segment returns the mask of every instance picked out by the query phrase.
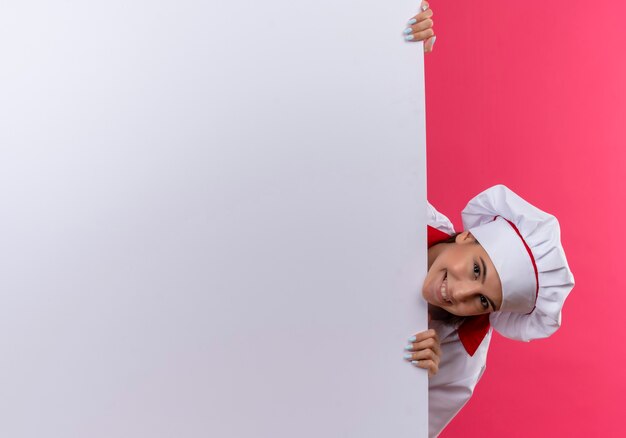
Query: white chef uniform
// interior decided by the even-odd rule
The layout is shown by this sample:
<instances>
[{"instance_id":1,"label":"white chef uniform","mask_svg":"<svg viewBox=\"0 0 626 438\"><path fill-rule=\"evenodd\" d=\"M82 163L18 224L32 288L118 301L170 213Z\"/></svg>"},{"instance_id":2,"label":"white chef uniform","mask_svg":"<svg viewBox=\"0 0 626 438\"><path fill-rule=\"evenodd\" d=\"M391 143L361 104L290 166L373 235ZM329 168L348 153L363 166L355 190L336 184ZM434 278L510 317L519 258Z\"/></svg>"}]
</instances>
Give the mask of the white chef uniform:
<instances>
[{"instance_id":1,"label":"white chef uniform","mask_svg":"<svg viewBox=\"0 0 626 438\"><path fill-rule=\"evenodd\" d=\"M561 320L561 309L566 298L574 285L574 278L568 266L560 240L560 229L557 219L533 206L503 185L496 185L475 196L462 212L464 228L478 240L492 260L502 283L503 301L499 311L483 315L467 317L460 323L454 324L432 320L429 325L437 331L441 345L441 360L438 373L429 380L429 437L436 437L470 398L486 367L486 358L493 328L506 337L525 341L548 337L559 328ZM428 246L430 247L455 233L452 223L428 203Z\"/></svg>"}]
</instances>

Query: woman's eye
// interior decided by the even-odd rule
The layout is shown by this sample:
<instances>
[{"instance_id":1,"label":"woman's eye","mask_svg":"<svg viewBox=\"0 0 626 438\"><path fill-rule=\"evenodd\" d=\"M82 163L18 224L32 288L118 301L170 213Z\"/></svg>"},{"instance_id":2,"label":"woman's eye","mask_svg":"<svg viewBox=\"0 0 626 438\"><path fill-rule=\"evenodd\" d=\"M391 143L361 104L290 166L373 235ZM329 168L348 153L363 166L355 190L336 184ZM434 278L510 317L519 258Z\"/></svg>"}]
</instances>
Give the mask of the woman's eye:
<instances>
[{"instance_id":1,"label":"woman's eye","mask_svg":"<svg viewBox=\"0 0 626 438\"><path fill-rule=\"evenodd\" d=\"M480 275L480 269L478 265L476 264L474 264L474 271L473 271L477 279Z\"/></svg>"},{"instance_id":2,"label":"woman's eye","mask_svg":"<svg viewBox=\"0 0 626 438\"><path fill-rule=\"evenodd\" d=\"M483 309L487 310L489 307L489 303L487 299L484 295L480 295L480 299L481 305L483 308Z\"/></svg>"}]
</instances>

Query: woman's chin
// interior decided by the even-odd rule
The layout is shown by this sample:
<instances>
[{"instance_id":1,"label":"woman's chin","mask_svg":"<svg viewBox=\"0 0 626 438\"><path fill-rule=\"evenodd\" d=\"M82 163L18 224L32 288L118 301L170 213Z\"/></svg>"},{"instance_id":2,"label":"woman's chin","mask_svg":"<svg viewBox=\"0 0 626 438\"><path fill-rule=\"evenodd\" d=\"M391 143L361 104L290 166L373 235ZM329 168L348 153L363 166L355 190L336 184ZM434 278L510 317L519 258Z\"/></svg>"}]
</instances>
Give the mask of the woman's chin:
<instances>
[{"instance_id":1,"label":"woman's chin","mask_svg":"<svg viewBox=\"0 0 626 438\"><path fill-rule=\"evenodd\" d=\"M422 291L422 296L425 301L431 306L440 307L441 305L439 301L437 296L432 292L432 287L427 287L427 285L424 285L424 287Z\"/></svg>"}]
</instances>

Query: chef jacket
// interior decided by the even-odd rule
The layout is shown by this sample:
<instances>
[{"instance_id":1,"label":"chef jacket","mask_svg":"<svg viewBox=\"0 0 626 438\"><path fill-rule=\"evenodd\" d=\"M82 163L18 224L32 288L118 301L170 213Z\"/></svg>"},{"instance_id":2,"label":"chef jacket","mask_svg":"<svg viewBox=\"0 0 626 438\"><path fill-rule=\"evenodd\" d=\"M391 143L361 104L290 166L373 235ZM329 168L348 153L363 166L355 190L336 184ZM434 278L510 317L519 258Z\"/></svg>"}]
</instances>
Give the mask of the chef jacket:
<instances>
[{"instance_id":1,"label":"chef jacket","mask_svg":"<svg viewBox=\"0 0 626 438\"><path fill-rule=\"evenodd\" d=\"M460 410L470 398L486 367L486 359L492 331L488 324L484 324L485 317L468 317L459 323L453 323L435 320L430 320L429 327L435 329L439 337L441 346L441 358L438 373L429 379L429 437L436 437ZM429 248L437 243L448 238L455 233L454 227L448 218L436 210L432 205L428 203L427 227ZM463 324L466 329L476 325L484 327L484 331L479 336L469 341L463 335Z\"/></svg>"}]
</instances>

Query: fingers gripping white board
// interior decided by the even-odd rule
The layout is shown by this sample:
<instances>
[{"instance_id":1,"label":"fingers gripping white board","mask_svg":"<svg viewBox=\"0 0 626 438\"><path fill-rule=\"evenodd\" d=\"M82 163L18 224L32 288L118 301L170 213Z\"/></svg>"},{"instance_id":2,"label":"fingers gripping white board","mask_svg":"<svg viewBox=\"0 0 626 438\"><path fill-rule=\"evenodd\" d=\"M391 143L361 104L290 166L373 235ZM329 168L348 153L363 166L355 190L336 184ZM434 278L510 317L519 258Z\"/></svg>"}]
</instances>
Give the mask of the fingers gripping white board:
<instances>
[{"instance_id":1,"label":"fingers gripping white board","mask_svg":"<svg viewBox=\"0 0 626 438\"><path fill-rule=\"evenodd\" d=\"M0 366L0 436L23 437L422 437L427 431L427 374L402 360L405 339L426 326L426 311L418 295L426 269L424 88L422 46L403 42L402 29L420 2L325 0L307 4L283 0L253 1L49 2L27 0L0 7L0 45L3 55L0 113L0 347L4 353Z\"/></svg>"}]
</instances>

